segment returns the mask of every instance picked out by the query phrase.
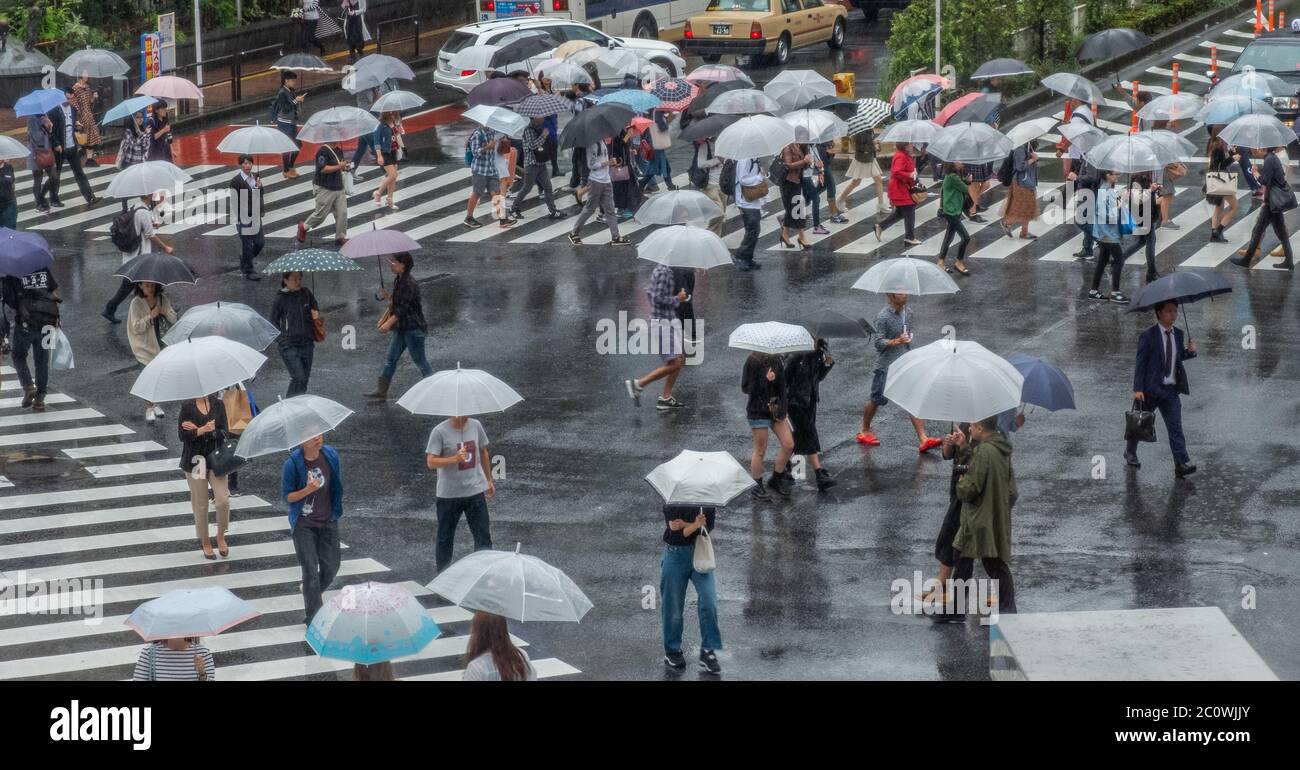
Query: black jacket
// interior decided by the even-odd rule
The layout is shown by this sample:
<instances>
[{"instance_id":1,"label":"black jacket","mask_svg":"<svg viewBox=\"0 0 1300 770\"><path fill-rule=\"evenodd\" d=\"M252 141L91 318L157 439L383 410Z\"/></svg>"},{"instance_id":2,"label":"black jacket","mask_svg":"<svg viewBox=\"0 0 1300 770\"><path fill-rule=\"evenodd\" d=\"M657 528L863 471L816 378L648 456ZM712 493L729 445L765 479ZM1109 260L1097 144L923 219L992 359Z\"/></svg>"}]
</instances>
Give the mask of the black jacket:
<instances>
[{"instance_id":1,"label":"black jacket","mask_svg":"<svg viewBox=\"0 0 1300 770\"><path fill-rule=\"evenodd\" d=\"M291 90L286 86L282 86L277 94L272 110L272 114L277 122L297 122L300 104L296 101L297 93Z\"/></svg>"},{"instance_id":2,"label":"black jacket","mask_svg":"<svg viewBox=\"0 0 1300 770\"><path fill-rule=\"evenodd\" d=\"M246 182L242 170L232 178L229 186L232 191L232 207L236 222L237 230L241 235L245 234L242 226L245 222L249 223L247 235L254 235L258 232L264 216L265 203L264 198L265 188L253 188ZM260 179L260 175L253 173L254 179Z\"/></svg>"},{"instance_id":3,"label":"black jacket","mask_svg":"<svg viewBox=\"0 0 1300 770\"><path fill-rule=\"evenodd\" d=\"M815 410L819 400L819 383L826 377L833 365L825 362L824 352L815 351L796 354L789 357L785 369L785 376L788 402L791 407L804 410Z\"/></svg>"},{"instance_id":4,"label":"black jacket","mask_svg":"<svg viewBox=\"0 0 1300 770\"><path fill-rule=\"evenodd\" d=\"M785 372L780 357L754 352L747 358L743 369L741 387L743 392L748 395L746 410L747 419L756 420L785 419L788 409ZM778 404L777 413L773 415L768 405L773 398ZM767 381L766 376L769 369L773 370L776 376L773 381Z\"/></svg>"},{"instance_id":5,"label":"black jacket","mask_svg":"<svg viewBox=\"0 0 1300 770\"><path fill-rule=\"evenodd\" d=\"M1269 153L1264 160L1262 169L1259 179L1260 184L1264 187L1271 188L1275 186L1284 189L1289 189L1284 168L1276 153Z\"/></svg>"},{"instance_id":6,"label":"black jacket","mask_svg":"<svg viewBox=\"0 0 1300 770\"><path fill-rule=\"evenodd\" d=\"M395 280L392 292L392 309L398 320L394 331L406 331L413 330L428 331L422 309L422 303L418 284L407 273L403 273Z\"/></svg>"},{"instance_id":7,"label":"black jacket","mask_svg":"<svg viewBox=\"0 0 1300 770\"><path fill-rule=\"evenodd\" d=\"M206 456L216 448L218 438L224 435L228 429L224 404L220 398L208 397L209 409L207 415L201 414L193 398L182 403L178 417L178 433L182 446L180 469L189 472L193 470L193 458L197 456ZM200 428L210 420L215 420L216 430L199 437L195 432L179 427L188 420Z\"/></svg>"},{"instance_id":8,"label":"black jacket","mask_svg":"<svg viewBox=\"0 0 1300 770\"><path fill-rule=\"evenodd\" d=\"M271 312L270 320L281 333L276 339L278 346L282 349L294 345L305 344L314 345L311 311L318 309L317 301L312 293L304 287L292 292L282 289L277 294Z\"/></svg>"}]
</instances>

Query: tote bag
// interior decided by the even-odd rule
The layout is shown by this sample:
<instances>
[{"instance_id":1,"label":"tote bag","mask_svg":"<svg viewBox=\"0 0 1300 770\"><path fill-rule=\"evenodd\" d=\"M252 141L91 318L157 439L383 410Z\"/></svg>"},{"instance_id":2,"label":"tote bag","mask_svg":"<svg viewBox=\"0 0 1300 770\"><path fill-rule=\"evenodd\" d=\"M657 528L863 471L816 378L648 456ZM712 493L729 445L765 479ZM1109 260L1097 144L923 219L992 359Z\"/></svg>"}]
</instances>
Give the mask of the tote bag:
<instances>
[{"instance_id":1,"label":"tote bag","mask_svg":"<svg viewBox=\"0 0 1300 770\"><path fill-rule=\"evenodd\" d=\"M708 533L707 528L703 527L699 531L695 541L693 557L693 571L701 573L708 573L716 570L716 560L711 537Z\"/></svg>"}]
</instances>

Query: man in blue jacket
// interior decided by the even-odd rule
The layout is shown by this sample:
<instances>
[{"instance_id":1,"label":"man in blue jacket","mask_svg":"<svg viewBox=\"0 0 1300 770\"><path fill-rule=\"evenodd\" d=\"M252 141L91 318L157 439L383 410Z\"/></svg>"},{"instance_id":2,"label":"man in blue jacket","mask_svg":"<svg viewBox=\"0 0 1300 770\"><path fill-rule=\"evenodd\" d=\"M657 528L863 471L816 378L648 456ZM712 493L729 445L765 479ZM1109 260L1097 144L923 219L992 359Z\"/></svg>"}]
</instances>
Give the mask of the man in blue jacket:
<instances>
[{"instance_id":1,"label":"man in blue jacket","mask_svg":"<svg viewBox=\"0 0 1300 770\"><path fill-rule=\"evenodd\" d=\"M324 443L321 435L305 442L291 453L282 469L282 494L289 507L289 523L296 554L302 570L302 587L305 609L305 621L308 625L322 605L322 595L337 574L340 563L340 542L338 532L338 520L343 515L341 470L337 451Z\"/></svg>"},{"instance_id":2,"label":"man in blue jacket","mask_svg":"<svg viewBox=\"0 0 1300 770\"><path fill-rule=\"evenodd\" d=\"M1139 339L1135 366L1133 399L1142 404L1145 409L1158 409L1163 419L1174 459L1176 476L1182 478L1195 472L1197 467L1191 464L1187 451L1182 428L1180 395L1189 394L1188 381L1183 362L1196 356L1196 343L1190 340L1184 348L1183 330L1173 327L1178 311L1178 303L1172 299L1155 306L1154 311L1158 323L1144 331ZM1137 441L1129 440L1124 455L1126 462L1136 468L1141 466L1136 453Z\"/></svg>"}]
</instances>

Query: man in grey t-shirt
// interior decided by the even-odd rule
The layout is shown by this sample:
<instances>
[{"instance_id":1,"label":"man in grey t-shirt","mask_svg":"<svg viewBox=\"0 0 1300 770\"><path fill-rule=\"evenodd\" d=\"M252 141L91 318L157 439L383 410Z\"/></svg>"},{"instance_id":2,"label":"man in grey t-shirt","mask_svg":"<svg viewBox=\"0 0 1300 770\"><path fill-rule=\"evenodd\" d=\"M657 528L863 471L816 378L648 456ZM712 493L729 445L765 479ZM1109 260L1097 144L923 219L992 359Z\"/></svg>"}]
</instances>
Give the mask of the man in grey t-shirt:
<instances>
[{"instance_id":1,"label":"man in grey t-shirt","mask_svg":"<svg viewBox=\"0 0 1300 770\"><path fill-rule=\"evenodd\" d=\"M861 430L856 437L857 442L869 446L880 446L880 441L871 429L873 419L879 407L889 403L883 394L889 366L911 348L912 313L907 303L909 295L901 293L886 293L888 305L881 310L875 321L877 338L874 343L877 353L871 388L871 396L864 408ZM924 421L914 416L910 418L918 437L920 453L925 453L941 445L941 440L926 435Z\"/></svg>"},{"instance_id":2,"label":"man in grey t-shirt","mask_svg":"<svg viewBox=\"0 0 1300 770\"><path fill-rule=\"evenodd\" d=\"M456 529L463 513L474 539L474 551L492 548L487 500L494 496L495 488L490 469L490 456L487 450L488 439L480 421L467 417L452 417L437 425L431 432L426 449L426 466L437 471L436 500L437 530L435 548L436 571L440 573L451 563Z\"/></svg>"}]
</instances>

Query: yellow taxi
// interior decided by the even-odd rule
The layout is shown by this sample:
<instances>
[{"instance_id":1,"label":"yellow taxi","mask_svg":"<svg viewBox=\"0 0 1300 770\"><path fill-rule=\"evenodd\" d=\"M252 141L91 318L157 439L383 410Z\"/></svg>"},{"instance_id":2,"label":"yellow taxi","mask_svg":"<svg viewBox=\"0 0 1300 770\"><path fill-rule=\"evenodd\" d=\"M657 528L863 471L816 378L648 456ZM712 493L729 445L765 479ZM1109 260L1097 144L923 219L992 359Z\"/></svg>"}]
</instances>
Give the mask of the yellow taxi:
<instances>
[{"instance_id":1,"label":"yellow taxi","mask_svg":"<svg viewBox=\"0 0 1300 770\"><path fill-rule=\"evenodd\" d=\"M692 17L686 22L683 32L684 53L700 55L706 62L717 62L723 55L752 56L766 56L776 65L786 65L792 50L825 41L832 49L840 49L844 44L847 27L847 8L833 0L710 0L705 13Z\"/></svg>"}]
</instances>

